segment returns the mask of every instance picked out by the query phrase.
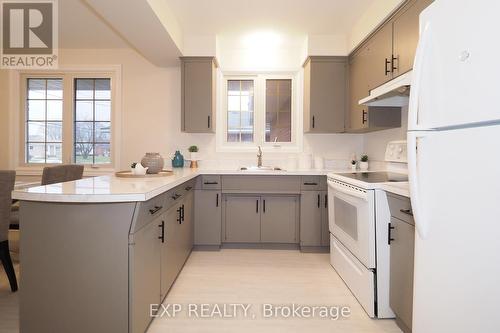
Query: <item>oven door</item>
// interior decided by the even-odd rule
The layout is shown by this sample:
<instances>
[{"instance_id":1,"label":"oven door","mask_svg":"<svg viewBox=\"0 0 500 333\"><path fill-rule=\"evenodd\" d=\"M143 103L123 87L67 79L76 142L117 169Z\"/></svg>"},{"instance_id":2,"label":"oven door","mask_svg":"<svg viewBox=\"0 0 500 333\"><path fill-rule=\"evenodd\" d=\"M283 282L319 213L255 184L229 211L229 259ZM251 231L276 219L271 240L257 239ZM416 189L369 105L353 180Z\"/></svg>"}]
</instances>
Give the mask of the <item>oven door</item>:
<instances>
[{"instance_id":1,"label":"oven door","mask_svg":"<svg viewBox=\"0 0 500 333\"><path fill-rule=\"evenodd\" d=\"M329 217L329 230L356 258L368 268L376 268L375 237L375 221L374 190L367 190L332 179L328 179Z\"/></svg>"}]
</instances>

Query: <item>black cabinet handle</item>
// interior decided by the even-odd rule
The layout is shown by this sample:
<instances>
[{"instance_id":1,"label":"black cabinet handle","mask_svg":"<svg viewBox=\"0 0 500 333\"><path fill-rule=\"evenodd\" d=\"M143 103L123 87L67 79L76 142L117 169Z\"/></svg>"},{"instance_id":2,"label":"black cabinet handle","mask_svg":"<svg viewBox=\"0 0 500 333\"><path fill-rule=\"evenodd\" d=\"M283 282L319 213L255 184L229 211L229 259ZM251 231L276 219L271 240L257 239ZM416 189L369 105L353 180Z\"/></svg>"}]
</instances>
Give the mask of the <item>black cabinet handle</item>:
<instances>
[{"instance_id":1,"label":"black cabinet handle","mask_svg":"<svg viewBox=\"0 0 500 333\"><path fill-rule=\"evenodd\" d=\"M160 206L154 206L154 208L149 210L150 214L153 215L159 211L164 207Z\"/></svg>"},{"instance_id":2,"label":"black cabinet handle","mask_svg":"<svg viewBox=\"0 0 500 333\"><path fill-rule=\"evenodd\" d=\"M411 209L400 209L401 214L402 213L413 217L413 214Z\"/></svg>"},{"instance_id":3,"label":"black cabinet handle","mask_svg":"<svg viewBox=\"0 0 500 333\"><path fill-rule=\"evenodd\" d=\"M387 58L385 58L385 73L386 77L390 72L391 74L391 71L388 67L388 65L391 65L392 68L392 64L391 61Z\"/></svg>"},{"instance_id":4,"label":"black cabinet handle","mask_svg":"<svg viewBox=\"0 0 500 333\"><path fill-rule=\"evenodd\" d=\"M256 213L260 212L259 211L259 201L257 198L256 203Z\"/></svg>"},{"instance_id":5,"label":"black cabinet handle","mask_svg":"<svg viewBox=\"0 0 500 333\"><path fill-rule=\"evenodd\" d=\"M393 72L397 70L398 68L399 67L395 66L395 62L398 61L398 57L394 57L394 55L392 56L391 65L391 72Z\"/></svg>"},{"instance_id":6,"label":"black cabinet handle","mask_svg":"<svg viewBox=\"0 0 500 333\"><path fill-rule=\"evenodd\" d=\"M394 240L395 239L391 237L391 230L395 228L395 227L392 226L390 222L388 225L388 245L389 245L392 243L390 242Z\"/></svg>"},{"instance_id":7,"label":"black cabinet handle","mask_svg":"<svg viewBox=\"0 0 500 333\"><path fill-rule=\"evenodd\" d=\"M216 197L216 207L219 207L219 195L217 192Z\"/></svg>"},{"instance_id":8,"label":"black cabinet handle","mask_svg":"<svg viewBox=\"0 0 500 333\"><path fill-rule=\"evenodd\" d=\"M266 201L264 198L263 203L263 211L265 214L266 210Z\"/></svg>"},{"instance_id":9,"label":"black cabinet handle","mask_svg":"<svg viewBox=\"0 0 500 333\"><path fill-rule=\"evenodd\" d=\"M189 186L185 188L186 191L190 191L192 188L192 186Z\"/></svg>"},{"instance_id":10,"label":"black cabinet handle","mask_svg":"<svg viewBox=\"0 0 500 333\"><path fill-rule=\"evenodd\" d=\"M317 205L319 209L320 207L320 194L318 194L317 197Z\"/></svg>"},{"instance_id":11,"label":"black cabinet handle","mask_svg":"<svg viewBox=\"0 0 500 333\"><path fill-rule=\"evenodd\" d=\"M367 113L364 109L362 112L362 124L365 124L367 121Z\"/></svg>"},{"instance_id":12,"label":"black cabinet handle","mask_svg":"<svg viewBox=\"0 0 500 333\"><path fill-rule=\"evenodd\" d=\"M163 244L164 242L164 235L165 227L165 223L163 220L160 225L157 226L161 228L161 234L158 238L160 239Z\"/></svg>"},{"instance_id":13,"label":"black cabinet handle","mask_svg":"<svg viewBox=\"0 0 500 333\"><path fill-rule=\"evenodd\" d=\"M171 198L174 200L176 200L180 197L182 196L180 195L176 193L177 194L174 194Z\"/></svg>"},{"instance_id":14,"label":"black cabinet handle","mask_svg":"<svg viewBox=\"0 0 500 333\"><path fill-rule=\"evenodd\" d=\"M317 186L318 184L319 183L312 182L305 182L303 183L304 185Z\"/></svg>"},{"instance_id":15,"label":"black cabinet handle","mask_svg":"<svg viewBox=\"0 0 500 333\"><path fill-rule=\"evenodd\" d=\"M312 128L315 128L315 116L313 116L312 119Z\"/></svg>"},{"instance_id":16,"label":"black cabinet handle","mask_svg":"<svg viewBox=\"0 0 500 333\"><path fill-rule=\"evenodd\" d=\"M210 128L211 128L211 116L210 115L208 116L207 127Z\"/></svg>"},{"instance_id":17,"label":"black cabinet handle","mask_svg":"<svg viewBox=\"0 0 500 333\"><path fill-rule=\"evenodd\" d=\"M181 219L183 223L185 220L185 208L184 203L181 207Z\"/></svg>"},{"instance_id":18,"label":"black cabinet handle","mask_svg":"<svg viewBox=\"0 0 500 333\"><path fill-rule=\"evenodd\" d=\"M326 209L328 206L328 195L325 194L325 205L324 205Z\"/></svg>"},{"instance_id":19,"label":"black cabinet handle","mask_svg":"<svg viewBox=\"0 0 500 333\"><path fill-rule=\"evenodd\" d=\"M178 223L181 224L182 224L182 219L181 208L180 206L177 210L178 215L177 220Z\"/></svg>"},{"instance_id":20,"label":"black cabinet handle","mask_svg":"<svg viewBox=\"0 0 500 333\"><path fill-rule=\"evenodd\" d=\"M217 185L218 183L219 182L215 182L211 181L213 182L204 182L204 185Z\"/></svg>"}]
</instances>

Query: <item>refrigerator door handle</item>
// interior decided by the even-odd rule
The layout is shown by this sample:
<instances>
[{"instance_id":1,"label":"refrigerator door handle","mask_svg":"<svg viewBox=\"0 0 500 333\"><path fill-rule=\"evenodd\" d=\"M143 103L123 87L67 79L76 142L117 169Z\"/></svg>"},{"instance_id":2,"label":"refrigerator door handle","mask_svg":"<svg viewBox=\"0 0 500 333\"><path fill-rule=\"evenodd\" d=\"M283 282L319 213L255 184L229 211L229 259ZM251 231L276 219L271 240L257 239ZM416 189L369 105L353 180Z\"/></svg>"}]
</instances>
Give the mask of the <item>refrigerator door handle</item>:
<instances>
[{"instance_id":1,"label":"refrigerator door handle","mask_svg":"<svg viewBox=\"0 0 500 333\"><path fill-rule=\"evenodd\" d=\"M410 196L415 223L418 234L424 240L427 236L429 227L428 226L428 221L425 217L425 211L420 198L418 167L418 163L417 140L430 134L427 132L407 132L407 153Z\"/></svg>"},{"instance_id":2,"label":"refrigerator door handle","mask_svg":"<svg viewBox=\"0 0 500 333\"><path fill-rule=\"evenodd\" d=\"M420 88L422 79L423 63L424 58L427 47L430 31L430 25L427 21L422 29L419 43L418 44L415 56L413 69L412 73L412 77L410 97L409 101L408 124L408 130L418 130L418 118L419 100Z\"/></svg>"}]
</instances>

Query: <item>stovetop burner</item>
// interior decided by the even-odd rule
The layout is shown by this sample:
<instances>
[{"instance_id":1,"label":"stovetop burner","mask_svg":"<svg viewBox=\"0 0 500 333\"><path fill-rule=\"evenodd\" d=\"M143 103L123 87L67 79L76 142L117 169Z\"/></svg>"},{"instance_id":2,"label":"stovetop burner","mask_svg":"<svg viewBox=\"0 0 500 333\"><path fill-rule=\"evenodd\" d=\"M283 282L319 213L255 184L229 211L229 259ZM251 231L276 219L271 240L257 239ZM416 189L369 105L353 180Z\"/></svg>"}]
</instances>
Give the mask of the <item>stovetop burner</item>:
<instances>
[{"instance_id":1,"label":"stovetop burner","mask_svg":"<svg viewBox=\"0 0 500 333\"><path fill-rule=\"evenodd\" d=\"M341 173L338 175L369 183L374 183L395 182L403 182L408 181L408 176L404 174L395 173L391 172L358 172L354 173Z\"/></svg>"}]
</instances>

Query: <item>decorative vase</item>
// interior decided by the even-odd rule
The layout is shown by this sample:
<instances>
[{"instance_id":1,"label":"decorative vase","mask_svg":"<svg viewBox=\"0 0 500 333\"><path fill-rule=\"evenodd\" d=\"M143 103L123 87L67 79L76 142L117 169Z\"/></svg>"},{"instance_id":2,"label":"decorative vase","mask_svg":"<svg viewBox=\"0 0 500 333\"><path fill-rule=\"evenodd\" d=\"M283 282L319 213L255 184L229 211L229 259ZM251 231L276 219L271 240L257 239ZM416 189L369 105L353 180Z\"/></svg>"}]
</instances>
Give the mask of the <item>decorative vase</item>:
<instances>
[{"instance_id":1,"label":"decorative vase","mask_svg":"<svg viewBox=\"0 0 500 333\"><path fill-rule=\"evenodd\" d=\"M142 158L141 162L142 166L146 167L148 168L147 173L150 174L156 174L163 170L164 162L163 157L158 153L146 153L144 157Z\"/></svg>"},{"instance_id":2,"label":"decorative vase","mask_svg":"<svg viewBox=\"0 0 500 333\"><path fill-rule=\"evenodd\" d=\"M359 169L364 171L368 170L369 166L369 163L367 162L361 162L363 161L359 162L360 167L361 168Z\"/></svg>"},{"instance_id":3,"label":"decorative vase","mask_svg":"<svg viewBox=\"0 0 500 333\"><path fill-rule=\"evenodd\" d=\"M356 171L357 167L357 165L355 164L351 164L351 171Z\"/></svg>"},{"instance_id":4,"label":"decorative vase","mask_svg":"<svg viewBox=\"0 0 500 333\"><path fill-rule=\"evenodd\" d=\"M172 167L176 168L180 168L184 167L184 158L182 154L181 154L179 150L178 149L175 153L173 158L172 159Z\"/></svg>"}]
</instances>

